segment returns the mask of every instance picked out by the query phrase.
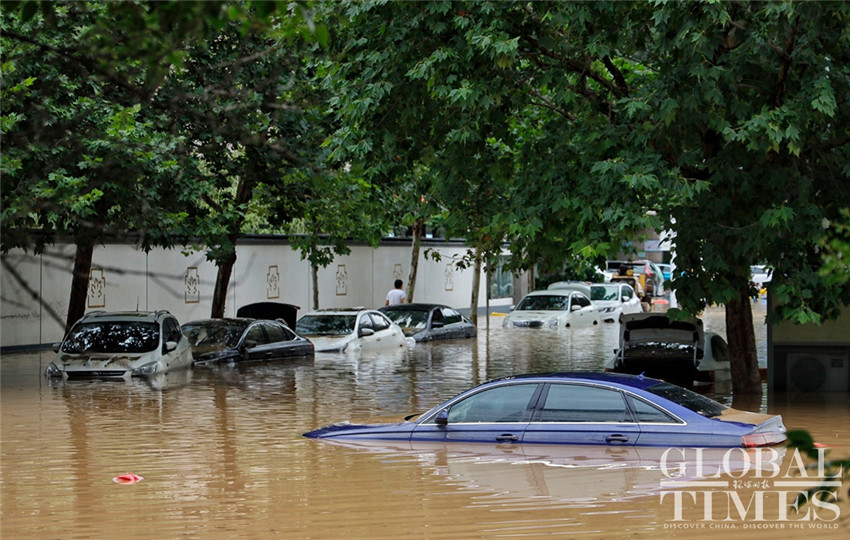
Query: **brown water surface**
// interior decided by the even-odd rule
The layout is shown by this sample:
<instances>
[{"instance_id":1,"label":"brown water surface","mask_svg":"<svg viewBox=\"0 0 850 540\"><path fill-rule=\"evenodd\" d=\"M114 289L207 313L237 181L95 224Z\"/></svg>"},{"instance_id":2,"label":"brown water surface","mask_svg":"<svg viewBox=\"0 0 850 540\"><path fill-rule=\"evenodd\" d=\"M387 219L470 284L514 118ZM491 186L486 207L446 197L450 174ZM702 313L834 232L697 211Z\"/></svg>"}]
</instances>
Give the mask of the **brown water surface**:
<instances>
[{"instance_id":1,"label":"brown water surface","mask_svg":"<svg viewBox=\"0 0 850 540\"><path fill-rule=\"evenodd\" d=\"M502 329L496 316L488 333L483 326L476 340L420 345L396 352L366 355L322 354L306 361L199 368L150 381L114 382L54 382L41 376L52 352L11 353L0 358L0 535L3 539L174 538L475 538L552 536L556 538L647 537L707 536L848 538L850 533L847 481L840 488L843 501L832 506L806 505L802 513L784 515L783 492L803 489L782 487L779 481L800 481L792 451L773 449L778 476L740 466L757 454L740 450L725 457L733 464L709 479L717 486L702 484L694 469L695 455L682 455L682 470L664 470L663 449L514 445L365 444L349 446L302 438L304 432L336 421L397 416L429 408L471 386L498 376L528 372L600 369L617 345L616 325L586 330ZM847 394L768 395L750 409L782 414L789 428L806 428L838 456L850 456L850 405ZM710 309L705 316L707 329L723 332L722 311ZM145 478L134 486L114 483L113 477L132 472ZM729 389L705 389L714 398L731 403ZM709 451L704 460L722 466L724 456ZM764 355L764 327L758 327L759 348Z\"/></svg>"}]
</instances>

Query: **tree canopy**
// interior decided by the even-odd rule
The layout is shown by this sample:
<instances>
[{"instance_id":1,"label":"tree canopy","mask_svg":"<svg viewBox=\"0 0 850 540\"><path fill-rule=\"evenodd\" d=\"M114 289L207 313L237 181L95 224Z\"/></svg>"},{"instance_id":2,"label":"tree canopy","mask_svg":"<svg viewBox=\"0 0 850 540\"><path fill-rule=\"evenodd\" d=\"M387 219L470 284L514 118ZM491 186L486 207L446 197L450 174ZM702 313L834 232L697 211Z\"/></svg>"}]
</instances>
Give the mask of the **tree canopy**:
<instances>
[{"instance_id":1,"label":"tree canopy","mask_svg":"<svg viewBox=\"0 0 850 540\"><path fill-rule=\"evenodd\" d=\"M143 247L177 241L170 231L196 235L219 265L231 264L236 236L254 223L305 233L294 242L314 266L328 263L354 237L374 243L379 233L397 226L437 225L450 236L467 238L478 262L491 260L508 243L514 271L535 267L555 271L576 258L599 264L650 229L675 231L676 294L684 312L697 313L709 304L725 303L735 392L760 392L750 306L749 265L763 263L774 271L770 287L779 308L770 316L816 324L850 303L846 250L850 211L850 139L847 128L850 112L850 5L838 2L395 2L369 0L327 3L205 2L9 2L2 8L3 247L34 244L33 228L63 234L115 230L140 232Z\"/></svg>"}]
</instances>

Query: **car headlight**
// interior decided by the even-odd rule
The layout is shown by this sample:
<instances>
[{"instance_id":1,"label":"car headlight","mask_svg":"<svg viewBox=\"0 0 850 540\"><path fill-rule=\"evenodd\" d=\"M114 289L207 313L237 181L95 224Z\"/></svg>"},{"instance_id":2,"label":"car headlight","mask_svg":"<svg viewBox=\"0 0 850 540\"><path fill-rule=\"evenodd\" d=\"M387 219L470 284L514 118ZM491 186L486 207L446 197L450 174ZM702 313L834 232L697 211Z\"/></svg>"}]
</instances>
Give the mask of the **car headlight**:
<instances>
[{"instance_id":1,"label":"car headlight","mask_svg":"<svg viewBox=\"0 0 850 540\"><path fill-rule=\"evenodd\" d=\"M45 373L46 377L62 377L62 370L52 361L47 367Z\"/></svg>"},{"instance_id":2,"label":"car headlight","mask_svg":"<svg viewBox=\"0 0 850 540\"><path fill-rule=\"evenodd\" d=\"M151 362L133 370L132 373L133 376L146 376L153 375L157 370L158 366L157 362Z\"/></svg>"}]
</instances>

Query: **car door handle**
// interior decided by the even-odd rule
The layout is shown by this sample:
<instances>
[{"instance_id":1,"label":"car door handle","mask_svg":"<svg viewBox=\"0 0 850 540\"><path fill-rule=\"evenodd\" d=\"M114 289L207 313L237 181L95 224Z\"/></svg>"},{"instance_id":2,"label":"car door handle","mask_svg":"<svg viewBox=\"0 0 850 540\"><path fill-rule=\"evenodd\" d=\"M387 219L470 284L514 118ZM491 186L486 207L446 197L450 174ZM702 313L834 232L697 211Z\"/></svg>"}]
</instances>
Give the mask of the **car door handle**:
<instances>
[{"instance_id":1,"label":"car door handle","mask_svg":"<svg viewBox=\"0 0 850 540\"><path fill-rule=\"evenodd\" d=\"M516 435L508 433L507 433L497 436L496 437L496 441L499 442L514 442L518 441L519 437Z\"/></svg>"},{"instance_id":2,"label":"car door handle","mask_svg":"<svg viewBox=\"0 0 850 540\"><path fill-rule=\"evenodd\" d=\"M621 434L613 434L606 437L606 442L620 442L624 443L629 441L629 437Z\"/></svg>"}]
</instances>

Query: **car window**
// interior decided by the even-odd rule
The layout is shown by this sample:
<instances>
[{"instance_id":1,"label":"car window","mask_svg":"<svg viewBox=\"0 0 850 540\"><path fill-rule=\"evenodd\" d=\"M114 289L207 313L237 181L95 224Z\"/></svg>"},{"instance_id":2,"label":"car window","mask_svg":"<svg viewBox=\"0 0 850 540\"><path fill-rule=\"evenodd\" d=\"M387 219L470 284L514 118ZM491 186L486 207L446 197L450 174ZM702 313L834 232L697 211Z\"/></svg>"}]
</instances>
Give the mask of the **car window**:
<instances>
[{"instance_id":1,"label":"car window","mask_svg":"<svg viewBox=\"0 0 850 540\"><path fill-rule=\"evenodd\" d=\"M370 314L373 324L374 330L377 331L384 330L389 328L391 324L389 320L380 314L376 313Z\"/></svg>"},{"instance_id":2,"label":"car window","mask_svg":"<svg viewBox=\"0 0 850 540\"><path fill-rule=\"evenodd\" d=\"M63 343L61 350L67 353L101 352L138 353L152 351L160 345L160 333L159 324L154 322L126 321L94 322L86 322L75 325L71 332Z\"/></svg>"},{"instance_id":3,"label":"car window","mask_svg":"<svg viewBox=\"0 0 850 540\"><path fill-rule=\"evenodd\" d=\"M536 412L533 421L544 422L631 422L632 418L627 408L621 392L615 390L591 386L564 384L553 384L549 386L545 402L542 408Z\"/></svg>"},{"instance_id":4,"label":"car window","mask_svg":"<svg viewBox=\"0 0 850 540\"><path fill-rule=\"evenodd\" d=\"M582 294L578 293L574 293L572 296L572 301L573 305L577 305L583 308L591 305L590 301L587 297Z\"/></svg>"},{"instance_id":5,"label":"car window","mask_svg":"<svg viewBox=\"0 0 850 540\"><path fill-rule=\"evenodd\" d=\"M537 388L537 384L513 384L488 389L477 393L453 405L449 410L448 423L505 422L515 422L526 421L528 417L530 401Z\"/></svg>"},{"instance_id":6,"label":"car window","mask_svg":"<svg viewBox=\"0 0 850 540\"><path fill-rule=\"evenodd\" d=\"M452 309L448 308L441 308L440 310L442 313L445 323L448 324L459 323L462 319L460 313Z\"/></svg>"},{"instance_id":7,"label":"car window","mask_svg":"<svg viewBox=\"0 0 850 540\"><path fill-rule=\"evenodd\" d=\"M628 400L638 422L651 423L681 423L676 418L654 405L633 396L628 396Z\"/></svg>"},{"instance_id":8,"label":"car window","mask_svg":"<svg viewBox=\"0 0 850 540\"><path fill-rule=\"evenodd\" d=\"M262 323L264 326L270 343L274 343L278 342L287 341L291 339L287 334L286 329L281 325L273 323Z\"/></svg>"},{"instance_id":9,"label":"car window","mask_svg":"<svg viewBox=\"0 0 850 540\"><path fill-rule=\"evenodd\" d=\"M463 318L460 313L450 308L442 308L443 317L446 321L446 324L452 324L462 322Z\"/></svg>"},{"instance_id":10,"label":"car window","mask_svg":"<svg viewBox=\"0 0 850 540\"><path fill-rule=\"evenodd\" d=\"M700 394L669 383L661 382L661 383L645 388L646 391L664 398L708 418L719 416L728 407Z\"/></svg>"},{"instance_id":11,"label":"car window","mask_svg":"<svg viewBox=\"0 0 850 540\"><path fill-rule=\"evenodd\" d=\"M634 290L630 287L625 286L621 288L622 292L622 297L623 301L627 301L634 297Z\"/></svg>"},{"instance_id":12,"label":"car window","mask_svg":"<svg viewBox=\"0 0 850 540\"><path fill-rule=\"evenodd\" d=\"M281 328L284 333L284 339L285 341L289 341L293 340L297 338L296 334L289 328L286 326L284 326L282 324Z\"/></svg>"},{"instance_id":13,"label":"car window","mask_svg":"<svg viewBox=\"0 0 850 540\"><path fill-rule=\"evenodd\" d=\"M368 313L362 313L359 317L359 330L366 329L370 329L374 330L374 324L372 321L372 319Z\"/></svg>"},{"instance_id":14,"label":"car window","mask_svg":"<svg viewBox=\"0 0 850 540\"><path fill-rule=\"evenodd\" d=\"M711 343L714 359L721 362L729 362L728 348L726 343L721 337L717 335L713 335L711 338Z\"/></svg>"},{"instance_id":15,"label":"car window","mask_svg":"<svg viewBox=\"0 0 850 540\"><path fill-rule=\"evenodd\" d=\"M619 286L615 284L603 284L591 286L591 300L603 301L618 300L618 290Z\"/></svg>"},{"instance_id":16,"label":"car window","mask_svg":"<svg viewBox=\"0 0 850 540\"><path fill-rule=\"evenodd\" d=\"M253 341L257 344L263 344L268 343L262 324L253 324L249 329L246 335L246 341L248 340Z\"/></svg>"},{"instance_id":17,"label":"car window","mask_svg":"<svg viewBox=\"0 0 850 540\"><path fill-rule=\"evenodd\" d=\"M175 319L170 317L166 317L163 322L163 333L165 337L164 341L171 341L179 343L182 337L182 333L179 325Z\"/></svg>"},{"instance_id":18,"label":"car window","mask_svg":"<svg viewBox=\"0 0 850 540\"><path fill-rule=\"evenodd\" d=\"M236 347L248 323L241 321L213 320L205 323L193 324L190 323L183 326L183 333L187 337L194 348L199 348L202 350L214 350L222 348L229 348Z\"/></svg>"}]
</instances>

